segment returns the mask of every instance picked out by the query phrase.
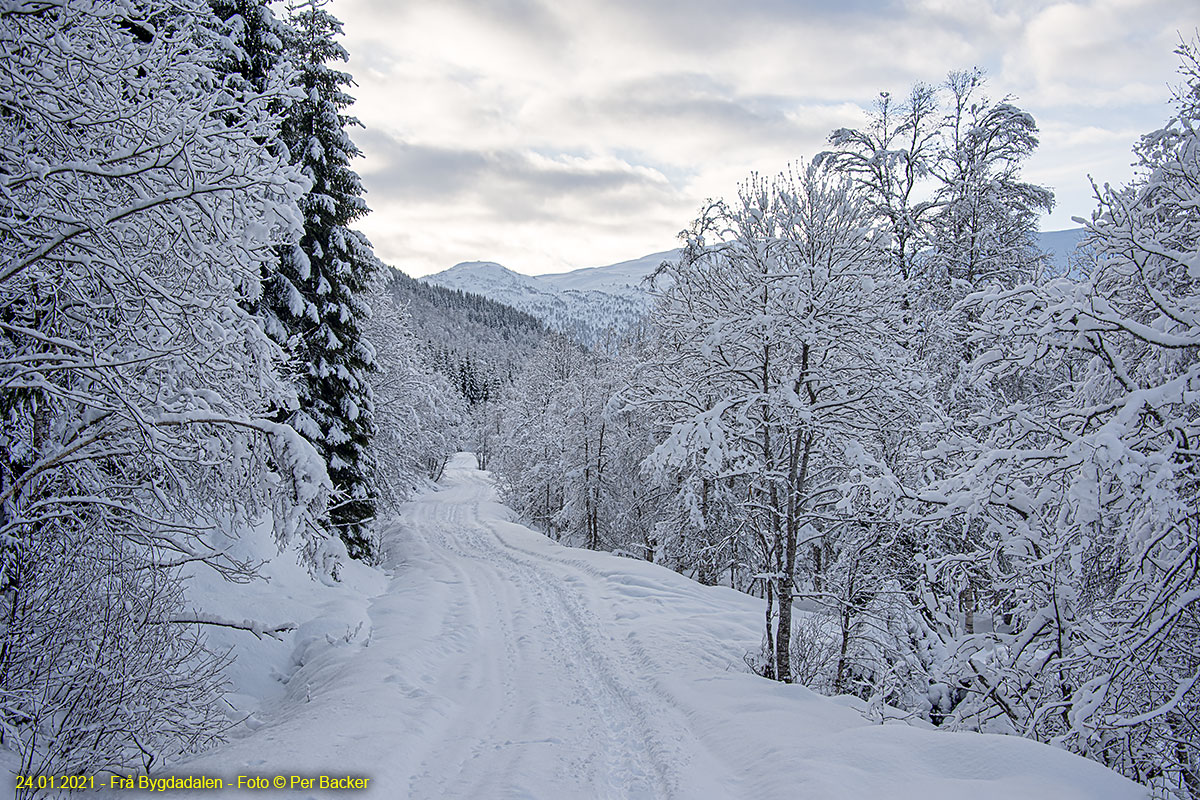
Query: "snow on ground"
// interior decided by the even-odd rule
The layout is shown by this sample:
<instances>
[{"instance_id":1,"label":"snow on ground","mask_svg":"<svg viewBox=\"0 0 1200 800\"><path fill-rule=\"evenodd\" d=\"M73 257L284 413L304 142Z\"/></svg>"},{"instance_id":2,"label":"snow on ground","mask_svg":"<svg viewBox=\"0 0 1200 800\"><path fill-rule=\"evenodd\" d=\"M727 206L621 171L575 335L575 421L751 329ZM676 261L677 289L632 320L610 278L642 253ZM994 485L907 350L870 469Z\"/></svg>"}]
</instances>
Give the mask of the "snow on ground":
<instances>
[{"instance_id":1,"label":"snow on ground","mask_svg":"<svg viewBox=\"0 0 1200 800\"><path fill-rule=\"evenodd\" d=\"M258 590L256 617L313 614L288 645L256 642L235 674L239 703L255 715L227 745L171 769L175 775L359 775L372 778L363 795L384 798L922 798L1095 800L1144 797L1142 789L1096 764L1037 743L1010 737L943 732L899 723L871 724L845 699L831 699L747 674L741 656L760 644L761 604L729 589L706 587L652 564L560 546L513 520L470 454L459 454L447 469L441 487L410 502L385 539L387 585L365 568L352 566L338 588L302 582L308 578L276 565L275 586ZM301 790L287 793L297 798L331 794ZM273 669L286 683L256 677Z\"/></svg>"}]
</instances>

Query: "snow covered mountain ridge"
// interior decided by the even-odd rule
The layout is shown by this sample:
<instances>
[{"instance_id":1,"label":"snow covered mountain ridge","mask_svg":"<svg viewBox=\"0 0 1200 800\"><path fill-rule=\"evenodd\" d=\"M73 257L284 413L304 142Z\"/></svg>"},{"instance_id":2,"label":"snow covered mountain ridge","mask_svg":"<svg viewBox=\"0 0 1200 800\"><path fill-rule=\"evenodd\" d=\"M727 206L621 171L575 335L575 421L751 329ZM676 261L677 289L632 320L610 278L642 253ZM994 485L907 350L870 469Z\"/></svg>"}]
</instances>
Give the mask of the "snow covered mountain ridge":
<instances>
[{"instance_id":1,"label":"snow covered mountain ridge","mask_svg":"<svg viewBox=\"0 0 1200 800\"><path fill-rule=\"evenodd\" d=\"M545 322L552 330L569 335L587 345L595 345L609 329L620 331L627 329L649 309L652 300L642 282L663 262L678 258L680 250L673 249L605 266L583 268L568 272L533 276L518 273L496 262L484 261L463 262L441 272L420 279L425 282L481 295L529 314ZM1069 257L1082 238L1083 228L1038 233L1039 247L1049 254L1056 271L1065 272Z\"/></svg>"},{"instance_id":2,"label":"snow covered mountain ridge","mask_svg":"<svg viewBox=\"0 0 1200 800\"><path fill-rule=\"evenodd\" d=\"M670 250L615 264L541 276L523 275L494 262L463 262L442 272L420 279L429 283L480 295L516 308L542 320L553 330L570 336L587 345L595 345L609 329L625 330L647 311L652 300L639 283L663 262L677 257L679 250Z\"/></svg>"}]
</instances>

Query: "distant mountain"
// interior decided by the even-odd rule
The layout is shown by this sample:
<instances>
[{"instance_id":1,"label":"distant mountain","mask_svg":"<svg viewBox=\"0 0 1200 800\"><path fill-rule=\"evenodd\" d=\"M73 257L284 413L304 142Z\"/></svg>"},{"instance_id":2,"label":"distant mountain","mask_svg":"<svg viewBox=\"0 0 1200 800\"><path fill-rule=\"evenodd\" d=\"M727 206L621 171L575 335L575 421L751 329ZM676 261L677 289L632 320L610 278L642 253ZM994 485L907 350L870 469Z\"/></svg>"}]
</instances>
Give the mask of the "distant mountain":
<instances>
[{"instance_id":1,"label":"distant mountain","mask_svg":"<svg viewBox=\"0 0 1200 800\"><path fill-rule=\"evenodd\" d=\"M464 262L444 271L421 279L428 284L478 294L522 311L542 321L552 330L568 335L588 346L596 344L609 329L620 331L628 328L650 309L652 301L642 281L664 261L678 258L680 250L669 250L606 266L585 268L563 273L529 276L515 272L495 262ZM1037 238L1041 249L1050 254L1056 273L1065 275L1069 270L1069 260L1085 234L1082 228L1038 233Z\"/></svg>"},{"instance_id":2,"label":"distant mountain","mask_svg":"<svg viewBox=\"0 0 1200 800\"><path fill-rule=\"evenodd\" d=\"M1056 273L1064 275L1068 273L1070 266L1070 259L1085 235L1085 229L1080 228L1043 232L1038 233L1039 245L1043 251L1049 253Z\"/></svg>"},{"instance_id":3,"label":"distant mountain","mask_svg":"<svg viewBox=\"0 0 1200 800\"><path fill-rule=\"evenodd\" d=\"M422 279L426 282L454 289L479 293L476 287L484 286L493 291L518 296L525 294L534 294L544 291L544 287L538 278L517 273L495 262L475 261L460 263L444 271Z\"/></svg>"},{"instance_id":4,"label":"distant mountain","mask_svg":"<svg viewBox=\"0 0 1200 800\"><path fill-rule=\"evenodd\" d=\"M665 261L674 260L679 257L680 251L676 249L652 254L636 259L600 267L583 268L569 272L537 276L539 280L553 285L561 290L600 291L612 294L641 294L645 291L640 286L641 281L653 272Z\"/></svg>"},{"instance_id":5,"label":"distant mountain","mask_svg":"<svg viewBox=\"0 0 1200 800\"><path fill-rule=\"evenodd\" d=\"M652 300L638 284L664 260L678 256L678 251L668 251L602 267L587 268L559 274L536 276L522 275L494 262L464 262L442 272L422 279L425 283L479 294L527 313L543 321L550 329L567 335L589 346L597 344L609 329L620 331L628 328L648 311Z\"/></svg>"}]
</instances>

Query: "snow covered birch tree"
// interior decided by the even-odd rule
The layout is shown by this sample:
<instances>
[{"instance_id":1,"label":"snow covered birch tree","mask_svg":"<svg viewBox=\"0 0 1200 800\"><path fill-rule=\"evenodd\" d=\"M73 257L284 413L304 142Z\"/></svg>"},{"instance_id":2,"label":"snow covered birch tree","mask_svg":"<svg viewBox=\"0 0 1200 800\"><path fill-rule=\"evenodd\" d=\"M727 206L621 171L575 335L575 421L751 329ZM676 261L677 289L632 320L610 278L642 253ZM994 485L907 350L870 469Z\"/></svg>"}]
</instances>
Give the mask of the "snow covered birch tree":
<instances>
[{"instance_id":1,"label":"snow covered birch tree","mask_svg":"<svg viewBox=\"0 0 1200 800\"><path fill-rule=\"evenodd\" d=\"M563 335L547 337L514 383L505 389L500 398L500 428L492 467L501 478L506 500L554 538L561 538L569 521L562 516L574 442L568 434L569 401L563 390L582 368L586 359L584 349Z\"/></svg>"},{"instance_id":2,"label":"snow covered birch tree","mask_svg":"<svg viewBox=\"0 0 1200 800\"><path fill-rule=\"evenodd\" d=\"M916 84L902 101L896 103L888 92L882 92L865 129L840 128L830 135L829 142L836 149L819 155L815 160L851 177L864 191L872 213L890 237L885 248L894 271L906 282L915 277L917 253L925 244L924 225L933 205L921 188L937 155L940 122L936 89L924 84Z\"/></svg>"},{"instance_id":3,"label":"snow covered birch tree","mask_svg":"<svg viewBox=\"0 0 1200 800\"><path fill-rule=\"evenodd\" d=\"M969 332L974 313L970 306L957 305L966 295L985 286L1006 288L1040 278L1045 257L1036 246L1038 214L1053 209L1053 194L1046 188L1021 180L1020 168L1038 146L1038 129L1032 116L1014 105L1009 97L994 103L983 95L984 77L979 70L949 73L943 88L948 108L939 130L937 156L928 167L936 182L923 239L924 251L918 256L921 276L914 290L922 335L919 345L931 373L941 379L944 402L953 403L969 388L954 385L963 364L972 358Z\"/></svg>"},{"instance_id":4,"label":"snow covered birch tree","mask_svg":"<svg viewBox=\"0 0 1200 800\"><path fill-rule=\"evenodd\" d=\"M377 369L369 375L374 400L378 431L370 443L373 481L378 487L381 499L394 510L408 495L408 490L427 480L437 480L449 458L457 449L458 437L465 426L466 402L445 377L431 368L423 348L412 333L408 311L398 303L395 295L384 286L370 294L372 313L366 324L365 332L378 351Z\"/></svg>"},{"instance_id":5,"label":"snow covered birch tree","mask_svg":"<svg viewBox=\"0 0 1200 800\"><path fill-rule=\"evenodd\" d=\"M741 523L754 546L768 601L764 673L790 682L791 611L801 561L818 587L826 551L834 548L845 525L864 519L846 504L857 486L888 478L879 458L881 428L905 425L905 411L900 399L905 356L898 343L900 299L878 244L866 198L844 179L814 166L769 182L755 177L744 186L736 202L712 204L688 233L680 263L663 267L670 280L654 316L663 333L664 348L645 400L670 425L669 433L647 462L658 471L698 472L704 480L738 488Z\"/></svg>"},{"instance_id":6,"label":"snow covered birch tree","mask_svg":"<svg viewBox=\"0 0 1200 800\"><path fill-rule=\"evenodd\" d=\"M0 722L5 742L21 751L25 773L147 770L214 739L220 660L205 651L195 615L184 607L177 568L201 561L234 580L249 579L252 569L209 545L206 533L218 525L249 526L271 510L280 541L302 533L315 554L329 483L319 456L290 428L267 419L273 408L295 407L295 396L276 378L280 352L240 304L258 294L260 273L278 244L297 237L303 180L267 148L278 128L267 107L278 99L223 80L217 61L226 49L207 4L185 0L166 5L64 1L0 6L0 369L0 604Z\"/></svg>"},{"instance_id":7,"label":"snow covered birch tree","mask_svg":"<svg viewBox=\"0 0 1200 800\"><path fill-rule=\"evenodd\" d=\"M1038 147L1038 129L1032 116L1014 105L1009 97L994 103L983 95L984 77L979 70L952 72L945 81L948 109L940 131L937 155L928 168L939 184L934 196L927 239L932 252L928 254L926 268L937 282L970 287L991 283L1010 285L1031 279L1039 261L1034 237L1038 214L1053 208L1053 194L1043 187L1020 180L1020 166Z\"/></svg>"},{"instance_id":8,"label":"snow covered birch tree","mask_svg":"<svg viewBox=\"0 0 1200 800\"><path fill-rule=\"evenodd\" d=\"M874 211L891 235L890 260L903 283L907 346L932 387L931 398L940 410L938 432L910 439L904 479L910 484L921 473L945 474L947 461L935 445L936 438L951 443L964 433L965 420L975 411L1032 389L1028 378L1009 378L1002 387L969 372L967 366L974 354L971 334L977 311L962 299L986 287L1008 288L1040 278L1044 257L1037 249L1035 236L1038 212L1049 209L1054 199L1047 189L1021 180L1020 168L1039 143L1034 118L1007 98L994 102L983 96L984 74L977 69L950 73L940 86L915 85L904 103L894 110L885 94L867 130L838 130L829 139L837 149L820 157L869 193ZM910 551L943 556L938 597L951 598L964 619L961 627L970 633L981 596L993 595L983 567L965 553L976 548L982 530L952 526L924 528L924 542L910 541ZM926 449L939 454L922 464L917 454Z\"/></svg>"}]
</instances>

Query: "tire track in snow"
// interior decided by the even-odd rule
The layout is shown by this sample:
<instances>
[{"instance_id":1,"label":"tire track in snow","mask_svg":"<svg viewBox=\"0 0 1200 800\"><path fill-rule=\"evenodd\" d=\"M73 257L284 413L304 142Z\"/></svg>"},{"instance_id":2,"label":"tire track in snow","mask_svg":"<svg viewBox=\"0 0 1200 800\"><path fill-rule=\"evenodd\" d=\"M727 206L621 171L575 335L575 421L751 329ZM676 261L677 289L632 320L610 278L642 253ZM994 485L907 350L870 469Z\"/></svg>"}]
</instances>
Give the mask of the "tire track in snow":
<instances>
[{"instance_id":1,"label":"tire track in snow","mask_svg":"<svg viewBox=\"0 0 1200 800\"><path fill-rule=\"evenodd\" d=\"M678 746L653 721L664 716L664 708L649 707L626 674L638 661L602 632L596 610L555 571L564 567L556 562L553 569L513 550L481 513L478 502L492 500L492 487L480 473L459 473L453 503L445 492L409 521L432 551L442 550L463 579L473 619L468 635L493 667L477 685L444 686L443 691L459 691L461 718L442 732L426 754L410 788L412 797L528 796L532 787L556 783L565 791L583 792L596 797L668 798L676 795Z\"/></svg>"}]
</instances>

